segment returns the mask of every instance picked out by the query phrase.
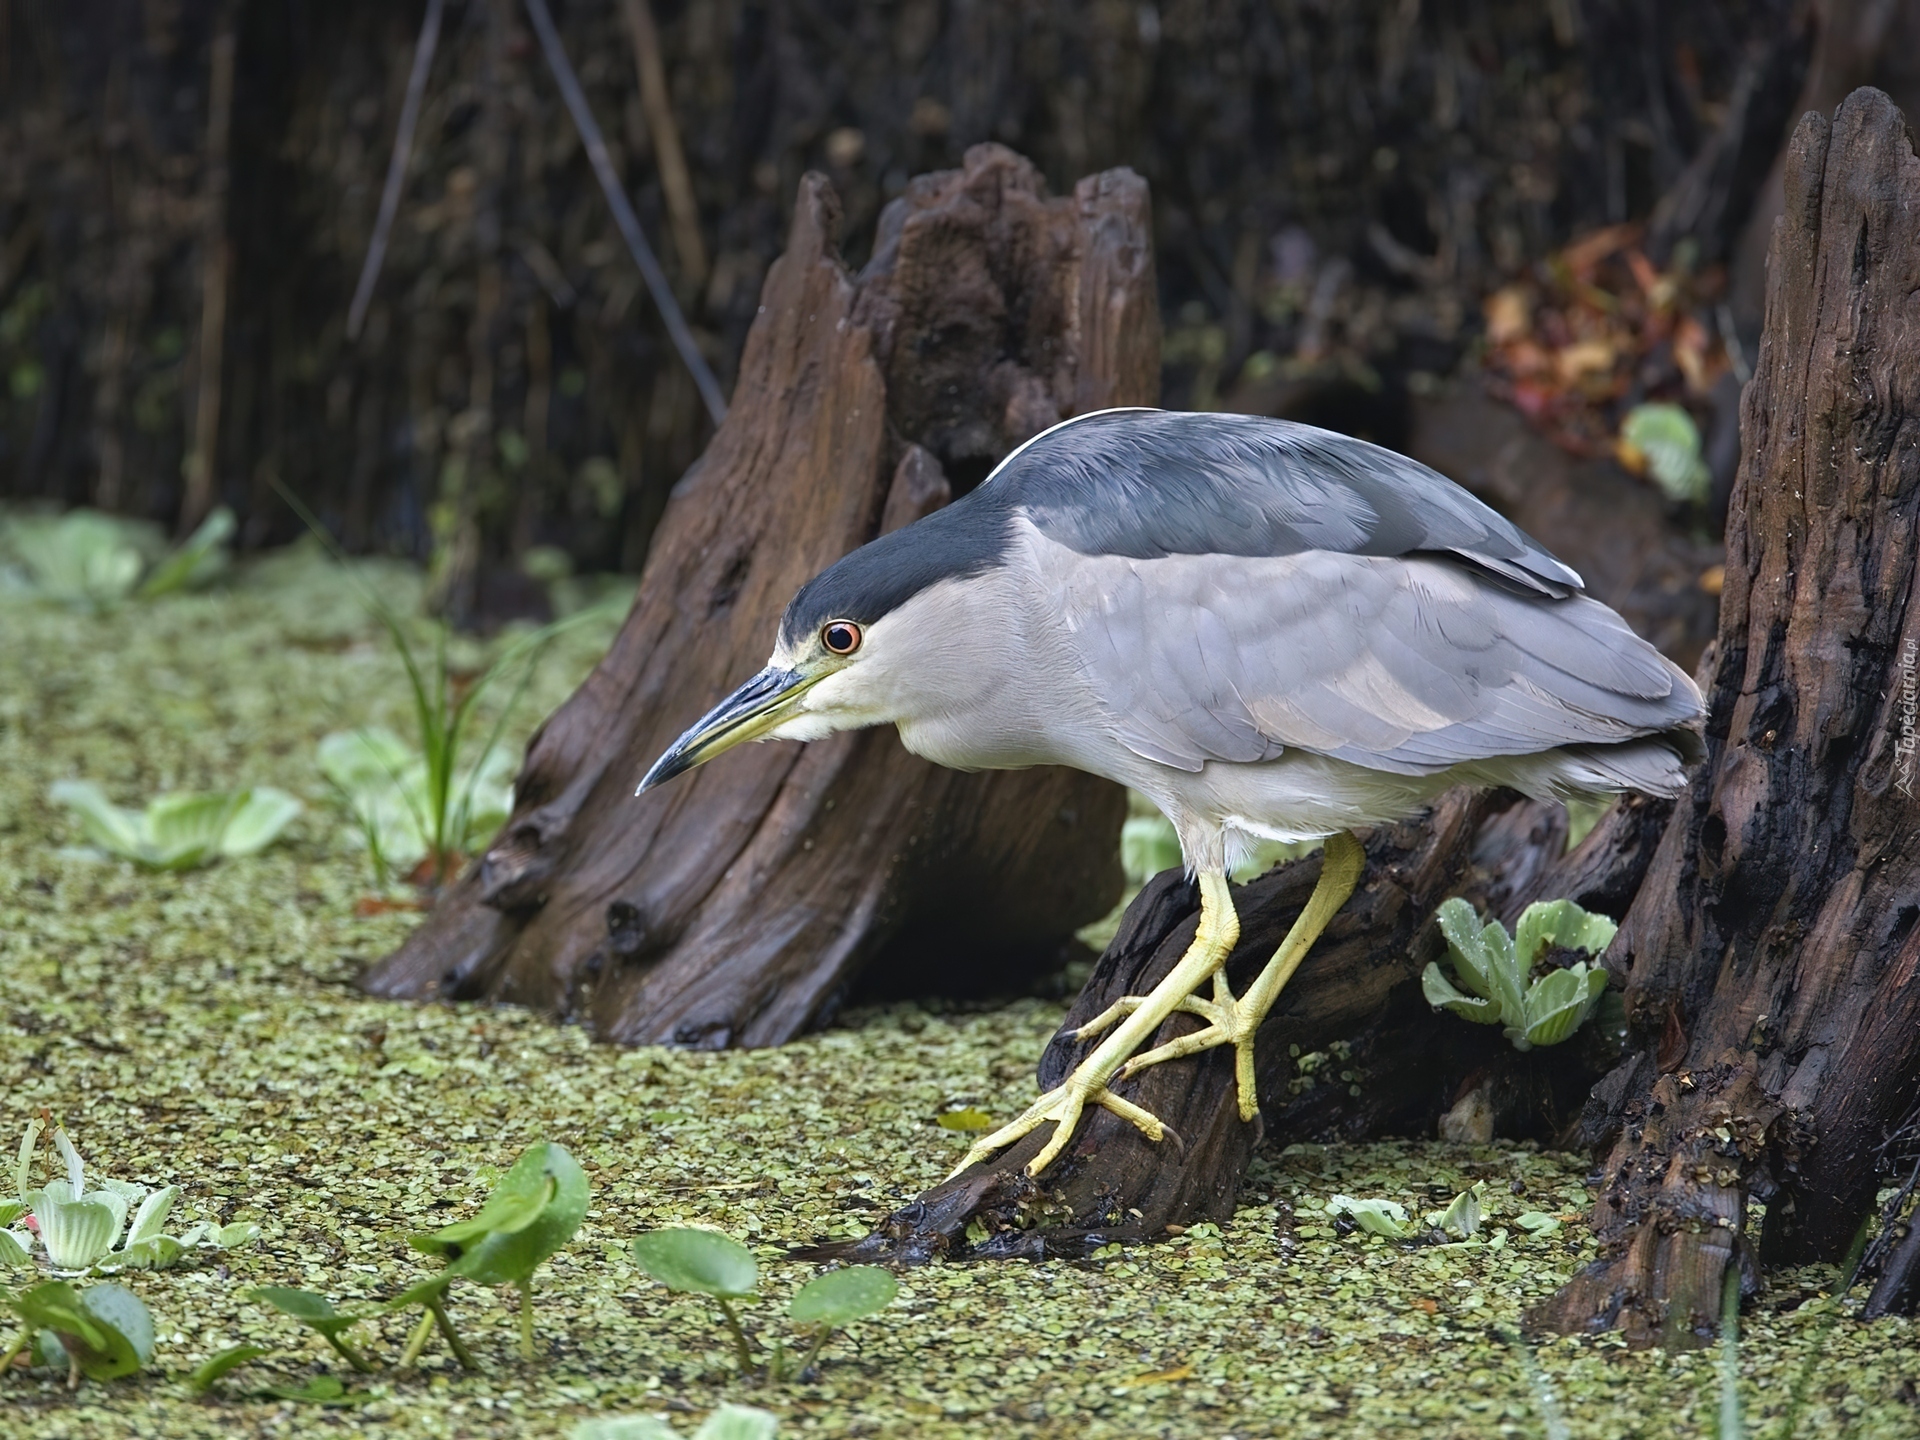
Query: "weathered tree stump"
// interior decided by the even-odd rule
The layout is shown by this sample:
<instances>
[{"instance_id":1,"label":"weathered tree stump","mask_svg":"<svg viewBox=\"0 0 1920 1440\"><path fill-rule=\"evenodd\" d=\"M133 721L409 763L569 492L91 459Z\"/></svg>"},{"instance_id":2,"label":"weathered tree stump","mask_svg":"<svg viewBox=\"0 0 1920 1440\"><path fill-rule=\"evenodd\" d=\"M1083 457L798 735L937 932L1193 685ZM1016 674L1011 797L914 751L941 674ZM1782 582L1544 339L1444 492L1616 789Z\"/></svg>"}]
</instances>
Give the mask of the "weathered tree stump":
<instances>
[{"instance_id":1,"label":"weathered tree stump","mask_svg":"<svg viewBox=\"0 0 1920 1440\"><path fill-rule=\"evenodd\" d=\"M765 660L784 603L803 582L858 544L946 503L1018 443L1071 413L1156 399L1159 339L1146 185L1124 169L1084 179L1070 198L1049 199L1037 170L1003 147L979 146L960 170L919 178L883 216L874 259L856 280L834 255L837 200L822 177L803 180L786 253L769 274L727 421L669 501L629 619L605 660L534 738L516 784L516 811L488 851L399 950L365 976L366 989L389 996L495 997L586 1020L604 1039L717 1047L776 1044L821 1021L890 940L889 966L919 968L899 983L933 983L939 970L1030 972L1117 899L1123 795L1112 783L1062 769L961 776L907 754L891 730L754 747L638 800L635 782L684 727Z\"/></svg>"},{"instance_id":2,"label":"weathered tree stump","mask_svg":"<svg viewBox=\"0 0 1920 1440\"><path fill-rule=\"evenodd\" d=\"M1733 499L1717 652L1708 679L1708 759L1691 794L1680 802L1610 956L1627 967L1626 1006L1637 1048L1595 1092L1588 1137L1616 1137L1594 1217L1605 1255L1530 1317L1536 1325L1569 1330L1621 1327L1636 1342L1710 1333L1726 1266L1743 1247L1748 1196L1768 1202L1759 1259L1794 1263L1840 1256L1872 1203L1881 1141L1913 1106L1920 1077L1920 852L1912 726L1920 602L1920 170L1903 117L1882 92L1857 90L1829 120L1809 113L1795 132L1785 170L1787 206L1773 233L1766 318L1757 371L1742 401L1743 456Z\"/></svg>"}]
</instances>

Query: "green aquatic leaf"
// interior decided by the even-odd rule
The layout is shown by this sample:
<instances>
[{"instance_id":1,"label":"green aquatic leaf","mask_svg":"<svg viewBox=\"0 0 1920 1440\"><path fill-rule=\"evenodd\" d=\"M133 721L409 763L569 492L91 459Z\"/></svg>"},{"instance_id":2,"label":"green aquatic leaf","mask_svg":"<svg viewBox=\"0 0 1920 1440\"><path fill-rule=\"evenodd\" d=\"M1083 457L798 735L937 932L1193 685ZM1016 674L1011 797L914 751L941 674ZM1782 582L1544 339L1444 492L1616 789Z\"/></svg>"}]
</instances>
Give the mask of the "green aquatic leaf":
<instances>
[{"instance_id":1,"label":"green aquatic leaf","mask_svg":"<svg viewBox=\"0 0 1920 1440\"><path fill-rule=\"evenodd\" d=\"M1587 912L1571 899L1533 903L1523 912L1516 927L1515 950L1522 973L1526 974L1548 949L1554 947L1581 950L1594 955L1602 953L1612 941L1618 929L1617 923L1607 916Z\"/></svg>"},{"instance_id":2,"label":"green aquatic leaf","mask_svg":"<svg viewBox=\"0 0 1920 1440\"><path fill-rule=\"evenodd\" d=\"M289 794L274 787L260 786L240 792L240 802L219 838L218 847L222 857L239 858L257 853L271 844L302 811L302 803Z\"/></svg>"},{"instance_id":3,"label":"green aquatic leaf","mask_svg":"<svg viewBox=\"0 0 1920 1440\"><path fill-rule=\"evenodd\" d=\"M648 1275L677 1293L698 1293L728 1299L750 1296L757 1286L757 1267L750 1250L732 1239L710 1231L688 1228L667 1228L643 1234L631 1243L635 1260Z\"/></svg>"},{"instance_id":4,"label":"green aquatic leaf","mask_svg":"<svg viewBox=\"0 0 1920 1440\"><path fill-rule=\"evenodd\" d=\"M1515 1039L1511 1028L1508 1033L1518 1049L1556 1044L1565 1040L1589 1015L1607 986L1607 975L1604 969L1580 962L1569 968L1549 972L1531 986L1526 998L1524 1030L1520 1039Z\"/></svg>"},{"instance_id":5,"label":"green aquatic leaf","mask_svg":"<svg viewBox=\"0 0 1920 1440\"><path fill-rule=\"evenodd\" d=\"M897 1298L899 1287L893 1275L878 1266L852 1266L820 1275L800 1287L790 1301L788 1314L795 1323L840 1326L883 1310Z\"/></svg>"},{"instance_id":6,"label":"green aquatic leaf","mask_svg":"<svg viewBox=\"0 0 1920 1440\"><path fill-rule=\"evenodd\" d=\"M150 1314L136 1295L115 1284L95 1285L83 1292L64 1282L50 1282L11 1299L10 1307L28 1325L47 1332L35 1349L48 1364L61 1365L70 1362L91 1380L107 1380L134 1373L151 1360L154 1348L154 1331Z\"/></svg>"},{"instance_id":7,"label":"green aquatic leaf","mask_svg":"<svg viewBox=\"0 0 1920 1440\"><path fill-rule=\"evenodd\" d=\"M1412 1223L1405 1207L1395 1202L1382 1199L1359 1199L1343 1195L1334 1195L1327 1205L1327 1213L1336 1215L1347 1214L1362 1230L1394 1239L1406 1239L1415 1234L1417 1229Z\"/></svg>"},{"instance_id":8,"label":"green aquatic leaf","mask_svg":"<svg viewBox=\"0 0 1920 1440\"><path fill-rule=\"evenodd\" d=\"M1697 503L1705 499L1712 476L1702 457L1702 440L1696 423L1687 411L1676 404L1655 402L1636 405L1622 421L1621 438L1645 458L1647 469L1665 493L1675 501Z\"/></svg>"},{"instance_id":9,"label":"green aquatic leaf","mask_svg":"<svg viewBox=\"0 0 1920 1440\"><path fill-rule=\"evenodd\" d=\"M143 863L166 870L190 869L216 857L228 824L240 810L244 793L211 792L202 794L178 793L159 796L148 804L145 815L147 853Z\"/></svg>"},{"instance_id":10,"label":"green aquatic leaf","mask_svg":"<svg viewBox=\"0 0 1920 1440\"><path fill-rule=\"evenodd\" d=\"M293 1287L261 1286L244 1291L245 1297L268 1305L329 1339L334 1338L368 1317L362 1314L349 1314L338 1311L324 1296Z\"/></svg>"},{"instance_id":11,"label":"green aquatic leaf","mask_svg":"<svg viewBox=\"0 0 1920 1440\"><path fill-rule=\"evenodd\" d=\"M564 1148L550 1141L527 1147L474 1218L413 1241L417 1248L455 1256L450 1271L481 1284L520 1284L527 1280L538 1266L572 1239L585 1217L591 1187L583 1170Z\"/></svg>"},{"instance_id":12,"label":"green aquatic leaf","mask_svg":"<svg viewBox=\"0 0 1920 1440\"><path fill-rule=\"evenodd\" d=\"M73 810L80 820L83 834L88 842L122 858L139 859L146 850L146 830L141 813L112 804L98 785L86 780L60 780L49 788L48 795L53 802Z\"/></svg>"},{"instance_id":13,"label":"green aquatic leaf","mask_svg":"<svg viewBox=\"0 0 1920 1440\"><path fill-rule=\"evenodd\" d=\"M20 1268L30 1263L30 1237L25 1240L14 1232L0 1227L0 1268Z\"/></svg>"},{"instance_id":14,"label":"green aquatic leaf","mask_svg":"<svg viewBox=\"0 0 1920 1440\"><path fill-rule=\"evenodd\" d=\"M189 1378L189 1386L195 1394L205 1394L223 1377L244 1363L271 1353L266 1347L243 1344L225 1349L212 1356L193 1371Z\"/></svg>"},{"instance_id":15,"label":"green aquatic leaf","mask_svg":"<svg viewBox=\"0 0 1920 1440\"><path fill-rule=\"evenodd\" d=\"M1474 1023L1489 1024L1499 1023L1501 1018L1498 1003L1492 1000L1464 994L1450 985L1437 962L1429 962L1422 974L1422 988L1425 999L1435 1010L1444 1008Z\"/></svg>"},{"instance_id":16,"label":"green aquatic leaf","mask_svg":"<svg viewBox=\"0 0 1920 1440\"><path fill-rule=\"evenodd\" d=\"M313 1378L304 1386L270 1384L260 1387L258 1394L300 1403L308 1403L331 1407L364 1404L376 1397L369 1391L349 1391L337 1376L321 1375Z\"/></svg>"}]
</instances>

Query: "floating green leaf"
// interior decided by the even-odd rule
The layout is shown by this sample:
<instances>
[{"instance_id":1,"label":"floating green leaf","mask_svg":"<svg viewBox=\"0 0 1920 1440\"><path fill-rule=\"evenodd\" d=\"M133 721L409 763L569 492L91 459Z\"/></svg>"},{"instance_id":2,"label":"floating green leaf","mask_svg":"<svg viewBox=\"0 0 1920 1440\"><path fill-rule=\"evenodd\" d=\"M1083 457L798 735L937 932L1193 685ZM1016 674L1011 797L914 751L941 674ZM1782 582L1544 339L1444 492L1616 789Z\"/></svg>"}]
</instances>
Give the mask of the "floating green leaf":
<instances>
[{"instance_id":1,"label":"floating green leaf","mask_svg":"<svg viewBox=\"0 0 1920 1440\"><path fill-rule=\"evenodd\" d=\"M1408 1239L1417 1232L1404 1206L1384 1199L1359 1199L1343 1195L1334 1195L1328 1203L1327 1210L1329 1214L1350 1216L1362 1230L1394 1239Z\"/></svg>"},{"instance_id":2,"label":"floating green leaf","mask_svg":"<svg viewBox=\"0 0 1920 1440\"><path fill-rule=\"evenodd\" d=\"M809 1281L794 1294L789 1305L789 1316L795 1323L840 1326L884 1310L898 1296L898 1284L892 1274L877 1266L854 1266L826 1273Z\"/></svg>"},{"instance_id":3,"label":"floating green leaf","mask_svg":"<svg viewBox=\"0 0 1920 1440\"><path fill-rule=\"evenodd\" d=\"M738 1242L714 1232L686 1227L656 1230L633 1240L632 1251L637 1264L652 1278L678 1293L696 1293L731 1299L749 1297L757 1286L757 1267L751 1252Z\"/></svg>"},{"instance_id":4,"label":"floating green leaf","mask_svg":"<svg viewBox=\"0 0 1920 1440\"><path fill-rule=\"evenodd\" d=\"M254 854L272 842L302 810L299 801L272 786L234 792L180 793L158 796L140 812L112 804L93 781L62 780L49 787L49 799L76 812L86 839L100 849L150 869L185 870L222 858Z\"/></svg>"}]
</instances>

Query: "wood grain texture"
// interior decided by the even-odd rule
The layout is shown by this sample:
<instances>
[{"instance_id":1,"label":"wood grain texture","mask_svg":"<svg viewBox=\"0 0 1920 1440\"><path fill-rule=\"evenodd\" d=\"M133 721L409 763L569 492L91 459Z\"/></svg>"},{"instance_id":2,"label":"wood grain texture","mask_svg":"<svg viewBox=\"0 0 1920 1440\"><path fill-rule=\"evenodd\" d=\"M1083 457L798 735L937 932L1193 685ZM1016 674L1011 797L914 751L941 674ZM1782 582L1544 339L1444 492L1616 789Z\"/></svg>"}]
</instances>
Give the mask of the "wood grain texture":
<instances>
[{"instance_id":1,"label":"wood grain texture","mask_svg":"<svg viewBox=\"0 0 1920 1440\"><path fill-rule=\"evenodd\" d=\"M876 534L936 509L1032 433L1089 405L1153 403L1159 366L1146 188L1130 171L1108 172L1056 200L1030 164L999 146L975 147L961 170L920 177L884 217L874 259L856 279L836 257L837 202L822 177L803 180L787 250L769 273L727 420L668 503L629 619L604 661L533 739L516 786L516 811L485 854L400 950L367 973L365 988L382 995L492 998L582 1019L606 1040L715 1047L776 1044L820 1022L877 956L894 990L939 984L944 970L1014 976L1053 960L1076 927L1098 917L1117 895L1122 792L1111 783L1062 769L961 776L908 755L890 730L743 748L644 798L632 795L638 776L695 718L765 661L784 604L805 580Z\"/></svg>"},{"instance_id":2,"label":"wood grain texture","mask_svg":"<svg viewBox=\"0 0 1920 1440\"><path fill-rule=\"evenodd\" d=\"M1680 800L1610 956L1625 968L1634 1053L1596 1092L1589 1138L1613 1141L1594 1218L1604 1256L1530 1317L1535 1325L1572 1331L1617 1327L1638 1343L1710 1334L1726 1265L1743 1251L1748 1197L1768 1201L1759 1259L1786 1264L1840 1256L1873 1201L1881 1141L1913 1104L1920 1081L1920 814L1910 752L1902 752L1902 666L1920 637L1920 170L1903 117L1880 91L1857 90L1831 120L1810 113L1795 132L1786 167L1787 207L1774 231L1764 340L1742 410L1743 452L1730 517L1726 588L1708 683L1708 761L1691 795Z\"/></svg>"}]
</instances>

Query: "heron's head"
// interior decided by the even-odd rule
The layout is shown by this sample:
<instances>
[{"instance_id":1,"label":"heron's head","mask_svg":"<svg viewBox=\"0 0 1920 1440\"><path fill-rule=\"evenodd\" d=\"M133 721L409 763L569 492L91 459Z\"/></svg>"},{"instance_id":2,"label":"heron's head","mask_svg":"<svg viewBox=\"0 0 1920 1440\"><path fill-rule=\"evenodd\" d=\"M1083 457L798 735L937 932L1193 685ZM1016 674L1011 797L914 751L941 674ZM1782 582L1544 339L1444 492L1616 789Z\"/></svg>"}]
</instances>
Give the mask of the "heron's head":
<instances>
[{"instance_id":1,"label":"heron's head","mask_svg":"<svg viewBox=\"0 0 1920 1440\"><path fill-rule=\"evenodd\" d=\"M775 648L766 666L696 722L649 770L636 793L644 792L744 742L763 739L815 740L843 730L916 721L962 702L984 680L971 620L1000 563L999 524L979 525L962 502L854 551L803 587L786 609Z\"/></svg>"}]
</instances>

